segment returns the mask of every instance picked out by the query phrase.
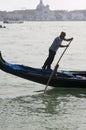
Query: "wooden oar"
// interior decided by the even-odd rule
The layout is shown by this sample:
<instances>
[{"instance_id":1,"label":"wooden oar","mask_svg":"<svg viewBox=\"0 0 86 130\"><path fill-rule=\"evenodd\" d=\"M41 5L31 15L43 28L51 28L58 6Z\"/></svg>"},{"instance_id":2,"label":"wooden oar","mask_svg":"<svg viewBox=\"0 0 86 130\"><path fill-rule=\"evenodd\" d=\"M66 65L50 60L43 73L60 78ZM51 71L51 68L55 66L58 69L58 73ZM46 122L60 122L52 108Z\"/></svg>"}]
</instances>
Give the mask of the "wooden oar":
<instances>
[{"instance_id":1,"label":"wooden oar","mask_svg":"<svg viewBox=\"0 0 86 130\"><path fill-rule=\"evenodd\" d=\"M70 44L72 40L71 40L68 45L63 52L60 57L55 67L48 80L45 88L44 93L46 93L47 88L52 78L57 71L58 67L59 67L59 63L62 57Z\"/></svg>"}]
</instances>

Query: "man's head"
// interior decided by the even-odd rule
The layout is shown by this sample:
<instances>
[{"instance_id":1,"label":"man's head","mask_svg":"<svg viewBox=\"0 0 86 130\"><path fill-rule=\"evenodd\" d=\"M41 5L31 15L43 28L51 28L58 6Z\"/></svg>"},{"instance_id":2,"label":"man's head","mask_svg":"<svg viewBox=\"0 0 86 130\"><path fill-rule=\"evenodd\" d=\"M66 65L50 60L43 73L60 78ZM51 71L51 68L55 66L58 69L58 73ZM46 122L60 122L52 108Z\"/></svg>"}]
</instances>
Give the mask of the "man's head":
<instances>
[{"instance_id":1,"label":"man's head","mask_svg":"<svg viewBox=\"0 0 86 130\"><path fill-rule=\"evenodd\" d=\"M66 35L66 33L65 32L61 32L60 37L62 39L64 39Z\"/></svg>"}]
</instances>

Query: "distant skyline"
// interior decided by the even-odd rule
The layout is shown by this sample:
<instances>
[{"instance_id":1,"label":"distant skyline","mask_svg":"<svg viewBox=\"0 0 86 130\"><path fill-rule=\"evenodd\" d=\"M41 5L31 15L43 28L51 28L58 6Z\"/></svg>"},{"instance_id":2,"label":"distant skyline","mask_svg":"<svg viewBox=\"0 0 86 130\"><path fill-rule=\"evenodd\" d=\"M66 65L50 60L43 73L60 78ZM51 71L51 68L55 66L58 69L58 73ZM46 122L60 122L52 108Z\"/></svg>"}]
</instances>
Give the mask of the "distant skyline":
<instances>
[{"instance_id":1,"label":"distant skyline","mask_svg":"<svg viewBox=\"0 0 86 130\"><path fill-rule=\"evenodd\" d=\"M86 10L86 0L42 0L44 4L45 5L49 5L51 10ZM11 11L15 10L28 9L35 9L39 3L41 1L39 0L0 0L0 11Z\"/></svg>"}]
</instances>

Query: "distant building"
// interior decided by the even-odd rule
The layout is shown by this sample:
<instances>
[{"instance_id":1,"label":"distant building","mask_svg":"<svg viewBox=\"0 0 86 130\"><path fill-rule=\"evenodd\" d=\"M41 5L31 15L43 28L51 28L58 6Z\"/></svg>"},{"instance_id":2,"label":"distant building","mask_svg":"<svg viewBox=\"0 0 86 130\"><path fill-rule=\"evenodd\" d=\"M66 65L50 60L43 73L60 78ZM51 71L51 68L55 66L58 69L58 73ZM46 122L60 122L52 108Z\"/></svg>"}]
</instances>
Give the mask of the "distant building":
<instances>
[{"instance_id":1,"label":"distant building","mask_svg":"<svg viewBox=\"0 0 86 130\"><path fill-rule=\"evenodd\" d=\"M49 5L44 6L43 2L44 1L40 0L40 3L38 4L36 9L40 11L46 10L45 11L47 10L48 12L49 8Z\"/></svg>"},{"instance_id":2,"label":"distant building","mask_svg":"<svg viewBox=\"0 0 86 130\"><path fill-rule=\"evenodd\" d=\"M0 11L0 20L3 20L7 18L8 20L12 19L10 20L17 20L17 19L21 21L79 21L83 20L86 21L86 10L76 10L72 11L58 10L50 10L49 5L44 5L43 0L40 0L38 5L37 5L36 9L32 9L28 10L30 9L22 10L18 10L6 12L7 11Z\"/></svg>"}]
</instances>

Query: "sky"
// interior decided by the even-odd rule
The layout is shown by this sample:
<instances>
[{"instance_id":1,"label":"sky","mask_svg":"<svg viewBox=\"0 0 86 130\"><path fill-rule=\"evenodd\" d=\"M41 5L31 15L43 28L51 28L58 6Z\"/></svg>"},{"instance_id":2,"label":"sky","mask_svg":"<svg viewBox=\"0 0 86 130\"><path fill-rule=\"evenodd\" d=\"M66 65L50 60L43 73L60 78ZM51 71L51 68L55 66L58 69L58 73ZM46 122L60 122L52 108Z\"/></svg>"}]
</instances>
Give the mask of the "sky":
<instances>
[{"instance_id":1,"label":"sky","mask_svg":"<svg viewBox=\"0 0 86 130\"><path fill-rule=\"evenodd\" d=\"M49 5L51 10L81 10L86 9L86 0L43 0L44 5ZM10 11L24 9L35 9L37 5L38 5L40 0L0 0L0 11Z\"/></svg>"}]
</instances>

